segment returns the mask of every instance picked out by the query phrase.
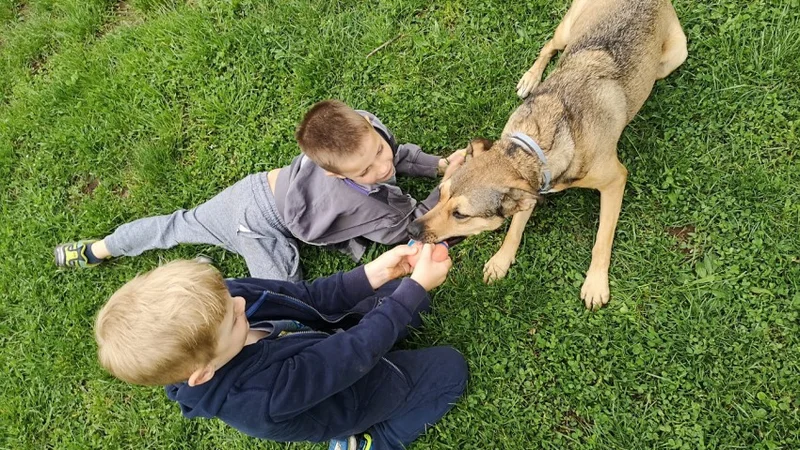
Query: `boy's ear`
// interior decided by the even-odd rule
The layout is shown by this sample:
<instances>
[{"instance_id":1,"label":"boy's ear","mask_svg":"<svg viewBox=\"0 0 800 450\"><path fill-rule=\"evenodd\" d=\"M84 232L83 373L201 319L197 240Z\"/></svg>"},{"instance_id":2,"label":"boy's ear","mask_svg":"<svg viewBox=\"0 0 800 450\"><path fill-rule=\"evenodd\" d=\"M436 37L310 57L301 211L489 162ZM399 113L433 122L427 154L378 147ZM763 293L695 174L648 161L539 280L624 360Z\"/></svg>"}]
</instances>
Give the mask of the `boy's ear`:
<instances>
[{"instance_id":1,"label":"boy's ear","mask_svg":"<svg viewBox=\"0 0 800 450\"><path fill-rule=\"evenodd\" d=\"M188 385L192 387L205 383L210 380L214 376L215 372L215 368L212 364L208 364L205 366L195 370L190 376L188 380Z\"/></svg>"},{"instance_id":2,"label":"boy's ear","mask_svg":"<svg viewBox=\"0 0 800 450\"><path fill-rule=\"evenodd\" d=\"M483 138L476 138L471 140L466 149L466 156L465 160L468 160L483 153L491 148L493 144L493 141Z\"/></svg>"},{"instance_id":3,"label":"boy's ear","mask_svg":"<svg viewBox=\"0 0 800 450\"><path fill-rule=\"evenodd\" d=\"M325 175L335 177L340 179L344 179L347 178L339 174L331 172L332 171L325 170Z\"/></svg>"}]
</instances>

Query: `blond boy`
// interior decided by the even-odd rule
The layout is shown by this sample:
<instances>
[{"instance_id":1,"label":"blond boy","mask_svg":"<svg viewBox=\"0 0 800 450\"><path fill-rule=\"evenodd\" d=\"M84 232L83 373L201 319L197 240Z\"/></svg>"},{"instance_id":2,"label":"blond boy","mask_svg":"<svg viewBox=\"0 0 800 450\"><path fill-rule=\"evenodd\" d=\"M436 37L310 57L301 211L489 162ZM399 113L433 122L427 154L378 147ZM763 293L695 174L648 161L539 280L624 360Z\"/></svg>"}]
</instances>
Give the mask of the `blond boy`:
<instances>
[{"instance_id":1,"label":"blond boy","mask_svg":"<svg viewBox=\"0 0 800 450\"><path fill-rule=\"evenodd\" d=\"M407 334L408 328L420 325L420 313L429 309L428 291L442 284L452 263L449 259L438 263L431 258L432 245L426 244L422 249L400 245L362 267L308 283L249 278L225 280L211 265L190 261L176 261L139 276L118 290L101 310L95 323L100 363L119 379L138 384L165 385L168 397L179 403L185 417L216 417L246 434L276 441L331 441L331 448L353 450L403 449L446 413L465 390L468 369L462 356L449 346L407 351L391 351L393 345ZM406 257L421 252L413 272Z\"/></svg>"}]
</instances>

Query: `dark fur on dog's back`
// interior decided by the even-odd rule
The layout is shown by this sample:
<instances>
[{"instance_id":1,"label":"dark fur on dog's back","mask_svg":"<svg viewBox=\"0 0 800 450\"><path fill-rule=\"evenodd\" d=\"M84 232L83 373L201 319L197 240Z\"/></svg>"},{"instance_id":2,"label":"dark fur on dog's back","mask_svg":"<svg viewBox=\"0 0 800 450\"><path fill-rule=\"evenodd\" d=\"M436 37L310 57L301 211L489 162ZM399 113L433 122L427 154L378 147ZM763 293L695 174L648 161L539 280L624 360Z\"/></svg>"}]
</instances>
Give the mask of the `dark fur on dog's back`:
<instances>
[{"instance_id":1,"label":"dark fur on dog's back","mask_svg":"<svg viewBox=\"0 0 800 450\"><path fill-rule=\"evenodd\" d=\"M620 11L611 12L591 29L587 29L582 39L566 47L559 60L559 66L567 64L572 57L583 51L602 51L610 55L614 60L614 67L619 68L619 72L605 75L616 78L622 78L627 68L631 66L631 60L639 56L635 44L637 36L651 34L655 26L661 0L639 0L629 2L628 7Z\"/></svg>"}]
</instances>

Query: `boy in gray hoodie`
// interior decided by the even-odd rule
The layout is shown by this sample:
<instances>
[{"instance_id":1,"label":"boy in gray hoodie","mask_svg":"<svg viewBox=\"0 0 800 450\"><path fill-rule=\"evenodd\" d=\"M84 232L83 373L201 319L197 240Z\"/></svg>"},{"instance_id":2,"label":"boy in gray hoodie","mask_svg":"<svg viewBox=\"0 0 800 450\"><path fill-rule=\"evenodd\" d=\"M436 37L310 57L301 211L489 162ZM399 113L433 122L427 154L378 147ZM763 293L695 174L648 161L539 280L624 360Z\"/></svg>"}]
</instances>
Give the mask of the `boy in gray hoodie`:
<instances>
[{"instance_id":1,"label":"boy in gray hoodie","mask_svg":"<svg viewBox=\"0 0 800 450\"><path fill-rule=\"evenodd\" d=\"M297 129L296 137L302 153L286 167L249 175L206 202L190 210L181 209L170 214L139 219L123 225L101 240L84 240L57 245L54 251L56 265L66 267L92 267L112 257L135 256L152 249L169 248L182 243L217 245L243 256L252 277L295 281L301 279L297 241L336 248L359 262L369 241L385 244L396 244L409 240L407 226L434 206L438 200L438 187L424 201L418 202L395 185L395 174L434 177L440 174L447 178L463 161L463 151L457 151L445 158L427 154L414 144L398 144L394 136L375 115L364 111L356 111L340 101L328 100L316 104L308 111Z\"/></svg>"}]
</instances>

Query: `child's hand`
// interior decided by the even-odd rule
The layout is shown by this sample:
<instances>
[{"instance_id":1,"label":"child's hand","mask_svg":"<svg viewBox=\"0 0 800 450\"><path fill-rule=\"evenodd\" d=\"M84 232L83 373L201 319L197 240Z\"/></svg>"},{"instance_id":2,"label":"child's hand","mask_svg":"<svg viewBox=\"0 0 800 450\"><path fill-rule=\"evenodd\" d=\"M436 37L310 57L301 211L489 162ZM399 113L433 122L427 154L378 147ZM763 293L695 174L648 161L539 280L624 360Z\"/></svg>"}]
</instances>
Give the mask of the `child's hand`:
<instances>
[{"instance_id":1,"label":"child's hand","mask_svg":"<svg viewBox=\"0 0 800 450\"><path fill-rule=\"evenodd\" d=\"M387 251L373 261L364 266L365 272L370 283L373 289L377 289L387 282L394 279L407 275L412 272L412 267L407 257L416 254L420 248L406 245L401 245Z\"/></svg>"},{"instance_id":2,"label":"child's hand","mask_svg":"<svg viewBox=\"0 0 800 450\"><path fill-rule=\"evenodd\" d=\"M448 163L447 164L444 171L443 178L442 182L446 180L465 162L466 151L465 149L461 149L456 151L444 160Z\"/></svg>"},{"instance_id":3,"label":"child's hand","mask_svg":"<svg viewBox=\"0 0 800 450\"><path fill-rule=\"evenodd\" d=\"M424 244L420 252L420 254L413 271L411 278L422 286L426 291L430 291L443 283L452 265L452 260L448 257L440 263L432 259L434 244Z\"/></svg>"},{"instance_id":4,"label":"child's hand","mask_svg":"<svg viewBox=\"0 0 800 450\"><path fill-rule=\"evenodd\" d=\"M459 159L463 162L466 156L467 149L465 147L464 149L460 149L455 151L449 156L448 155L447 159L451 164L455 161Z\"/></svg>"},{"instance_id":5,"label":"child's hand","mask_svg":"<svg viewBox=\"0 0 800 450\"><path fill-rule=\"evenodd\" d=\"M435 262L439 262L443 261L448 258L449 245L445 242L440 242L433 246L432 257ZM416 266L416 263L419 258L419 251L417 254L406 257L411 265L412 269ZM408 244L409 246L413 246L421 249L424 244L421 242L414 241L413 238Z\"/></svg>"}]
</instances>

